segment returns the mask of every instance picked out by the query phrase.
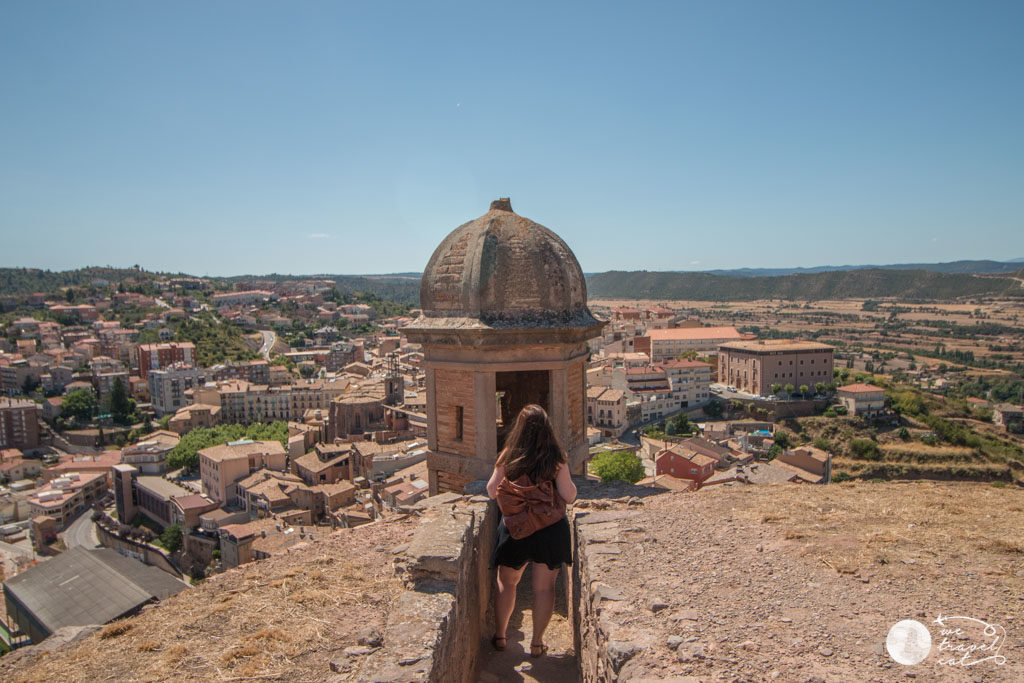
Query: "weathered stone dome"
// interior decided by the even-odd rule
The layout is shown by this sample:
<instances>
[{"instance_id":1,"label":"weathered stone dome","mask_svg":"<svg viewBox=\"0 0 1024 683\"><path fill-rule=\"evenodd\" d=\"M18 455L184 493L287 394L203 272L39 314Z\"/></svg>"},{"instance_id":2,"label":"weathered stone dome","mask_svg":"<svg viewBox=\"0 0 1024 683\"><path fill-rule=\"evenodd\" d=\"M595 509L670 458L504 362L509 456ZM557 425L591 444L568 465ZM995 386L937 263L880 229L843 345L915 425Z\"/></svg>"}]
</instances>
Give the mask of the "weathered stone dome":
<instances>
[{"instance_id":1,"label":"weathered stone dome","mask_svg":"<svg viewBox=\"0 0 1024 683\"><path fill-rule=\"evenodd\" d=\"M513 212L508 197L491 202L490 210L482 216L458 227L445 238L434 252L426 267L421 284L420 302L426 319L450 319L453 326L461 326L455 320L475 320L492 327L588 327L597 323L587 306L586 284L582 270L573 253L561 238L549 229Z\"/></svg>"}]
</instances>

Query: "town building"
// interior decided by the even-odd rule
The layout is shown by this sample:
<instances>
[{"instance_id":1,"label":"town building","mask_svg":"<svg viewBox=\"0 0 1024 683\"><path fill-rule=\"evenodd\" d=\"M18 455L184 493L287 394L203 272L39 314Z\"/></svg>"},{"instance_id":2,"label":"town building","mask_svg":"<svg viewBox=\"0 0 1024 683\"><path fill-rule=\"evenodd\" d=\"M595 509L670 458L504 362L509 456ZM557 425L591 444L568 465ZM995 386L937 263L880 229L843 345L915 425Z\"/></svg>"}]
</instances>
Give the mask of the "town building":
<instances>
[{"instance_id":1,"label":"town building","mask_svg":"<svg viewBox=\"0 0 1024 683\"><path fill-rule=\"evenodd\" d=\"M278 420L292 420L299 421L307 410L328 410L332 400L342 395L348 387L348 381L326 380L315 380L280 386L257 385L241 380L232 380L218 384L217 390L221 411L221 419L223 423L249 424L255 422L272 422ZM200 401L207 402L204 396Z\"/></svg>"},{"instance_id":2,"label":"town building","mask_svg":"<svg viewBox=\"0 0 1024 683\"><path fill-rule=\"evenodd\" d=\"M33 450L39 447L39 409L32 400L0 397L0 449L17 448L24 451Z\"/></svg>"},{"instance_id":3,"label":"town building","mask_svg":"<svg viewBox=\"0 0 1024 683\"><path fill-rule=\"evenodd\" d=\"M13 448L0 449L0 482L9 483L26 479L32 479L39 476L42 470L42 461L37 459L24 458L21 450Z\"/></svg>"},{"instance_id":4,"label":"town building","mask_svg":"<svg viewBox=\"0 0 1024 683\"><path fill-rule=\"evenodd\" d=\"M670 359L660 363L670 381L673 400L678 403L680 409L688 409L701 406L710 400L710 385L713 366L703 362L685 359Z\"/></svg>"},{"instance_id":5,"label":"town building","mask_svg":"<svg viewBox=\"0 0 1024 683\"><path fill-rule=\"evenodd\" d=\"M241 440L204 449L198 452L203 493L224 505L242 504L237 498L237 482L258 469L264 468L281 471L286 469L287 457L284 447L278 441L263 441Z\"/></svg>"},{"instance_id":6,"label":"town building","mask_svg":"<svg viewBox=\"0 0 1024 683\"><path fill-rule=\"evenodd\" d=\"M680 401L675 398L667 373L661 366L650 365L639 368L632 368L625 370L627 391L639 401L641 412L641 421L645 423L659 420L680 410L681 406Z\"/></svg>"},{"instance_id":7,"label":"town building","mask_svg":"<svg viewBox=\"0 0 1024 683\"><path fill-rule=\"evenodd\" d=\"M336 372L340 371L350 364L356 362L365 362L364 346L362 342L337 341L330 344L330 349L326 361L325 367L328 372Z\"/></svg>"},{"instance_id":8,"label":"town building","mask_svg":"<svg viewBox=\"0 0 1024 683\"><path fill-rule=\"evenodd\" d=\"M718 326L716 327L699 327L651 329L643 336L649 339L651 361L657 364L669 359L679 359L685 352L692 351L704 355L716 353L720 345L731 342L737 342L745 338L733 326ZM636 351L644 351L644 348L637 348Z\"/></svg>"},{"instance_id":9,"label":"town building","mask_svg":"<svg viewBox=\"0 0 1024 683\"><path fill-rule=\"evenodd\" d=\"M196 428L209 428L220 424L222 411L219 405L194 404L181 407L168 422L168 429L176 434L183 435Z\"/></svg>"},{"instance_id":10,"label":"town building","mask_svg":"<svg viewBox=\"0 0 1024 683\"><path fill-rule=\"evenodd\" d=\"M141 475L135 467L125 464L120 464L114 467L114 490L119 519L126 523L131 523L135 516L141 513L163 528L175 523L176 506L173 499L189 497L192 492L162 477L157 476Z\"/></svg>"},{"instance_id":11,"label":"town building","mask_svg":"<svg viewBox=\"0 0 1024 683\"><path fill-rule=\"evenodd\" d=\"M329 412L329 436L330 440L346 438L350 435L358 435L370 431L385 429L384 395L359 392L351 395L342 396L331 402Z\"/></svg>"},{"instance_id":12,"label":"town building","mask_svg":"<svg viewBox=\"0 0 1024 683\"><path fill-rule=\"evenodd\" d=\"M195 366L197 363L196 348L193 342L170 342L164 343L143 344L139 346L139 374L144 379L148 379L149 370L166 368L176 363Z\"/></svg>"},{"instance_id":13,"label":"town building","mask_svg":"<svg viewBox=\"0 0 1024 683\"><path fill-rule=\"evenodd\" d=\"M176 433L160 430L147 435L142 440L121 450L121 462L135 467L144 475L161 475L167 471L167 455L180 441L180 436Z\"/></svg>"},{"instance_id":14,"label":"town building","mask_svg":"<svg viewBox=\"0 0 1024 683\"><path fill-rule=\"evenodd\" d=\"M602 435L609 438L619 438L630 426L627 417L627 404L625 392L601 386L592 386L587 389L587 408L588 424L600 430Z\"/></svg>"},{"instance_id":15,"label":"town building","mask_svg":"<svg viewBox=\"0 0 1024 683\"><path fill-rule=\"evenodd\" d=\"M219 508L218 502L207 496L195 494L180 496L173 496L172 501L172 523L178 525L184 533L188 533L199 526L201 515Z\"/></svg>"},{"instance_id":16,"label":"town building","mask_svg":"<svg viewBox=\"0 0 1024 683\"><path fill-rule=\"evenodd\" d=\"M1007 403L997 404L993 409L993 423L1003 427L1007 432L1016 433L1024 432L1024 407L1014 405Z\"/></svg>"},{"instance_id":17,"label":"town building","mask_svg":"<svg viewBox=\"0 0 1024 683\"><path fill-rule=\"evenodd\" d=\"M815 342L784 340L757 340L721 344L718 355L719 367L719 381L754 395L769 395L774 384L814 387L818 383L831 383L833 374L833 357L834 347Z\"/></svg>"},{"instance_id":18,"label":"town building","mask_svg":"<svg viewBox=\"0 0 1024 683\"><path fill-rule=\"evenodd\" d=\"M673 446L660 452L655 458L656 468L656 475L669 475L677 478L691 480L700 485L714 474L717 459L703 453L677 446Z\"/></svg>"},{"instance_id":19,"label":"town building","mask_svg":"<svg viewBox=\"0 0 1024 683\"><path fill-rule=\"evenodd\" d=\"M255 360L246 362L236 362L230 361L210 367L206 373L209 379L217 382L234 379L240 379L258 385L270 385L270 367L267 360Z\"/></svg>"},{"instance_id":20,"label":"town building","mask_svg":"<svg viewBox=\"0 0 1024 683\"><path fill-rule=\"evenodd\" d=\"M356 477L367 477L373 468L371 455L368 460L362 456L355 444L316 444L312 451L291 461L291 471L308 485L332 484L344 479L354 483Z\"/></svg>"},{"instance_id":21,"label":"town building","mask_svg":"<svg viewBox=\"0 0 1024 683\"><path fill-rule=\"evenodd\" d=\"M32 516L46 515L56 520L59 528L64 528L81 511L89 507L101 498L107 487L107 476L105 472L69 472L63 476L55 478L32 494L28 502Z\"/></svg>"},{"instance_id":22,"label":"town building","mask_svg":"<svg viewBox=\"0 0 1024 683\"><path fill-rule=\"evenodd\" d=\"M884 388L869 384L861 383L856 383L839 387L837 391L840 403L846 407L849 415L861 417L875 417L884 413L886 409Z\"/></svg>"},{"instance_id":23,"label":"town building","mask_svg":"<svg viewBox=\"0 0 1024 683\"><path fill-rule=\"evenodd\" d=\"M587 306L586 283L578 262L569 247L552 231L514 213L507 197L492 202L488 213L455 229L440 243L425 268L419 296L423 314L402 330L410 342L422 345L426 383L429 452L427 457L430 494L462 490L467 482L489 476L496 457L522 406L536 403L547 410L556 434L567 452L569 469L582 475L587 457L585 377L588 341L600 335L605 324L594 317Z\"/></svg>"},{"instance_id":24,"label":"town building","mask_svg":"<svg viewBox=\"0 0 1024 683\"><path fill-rule=\"evenodd\" d=\"M781 467L794 474L801 482L826 484L831 481L832 471L832 465L831 454L815 447L805 446L781 452L771 464Z\"/></svg>"},{"instance_id":25,"label":"town building","mask_svg":"<svg viewBox=\"0 0 1024 683\"><path fill-rule=\"evenodd\" d=\"M160 369L150 369L147 375L150 400L157 417L175 413L181 408L189 404L186 392L190 389L203 384L205 380L205 371L192 365L183 363L174 363Z\"/></svg>"},{"instance_id":26,"label":"town building","mask_svg":"<svg viewBox=\"0 0 1024 683\"><path fill-rule=\"evenodd\" d=\"M265 301L276 300L279 296L273 292L265 290L250 290L246 291L239 291L213 295L210 299L212 304L216 308L251 304Z\"/></svg>"}]
</instances>

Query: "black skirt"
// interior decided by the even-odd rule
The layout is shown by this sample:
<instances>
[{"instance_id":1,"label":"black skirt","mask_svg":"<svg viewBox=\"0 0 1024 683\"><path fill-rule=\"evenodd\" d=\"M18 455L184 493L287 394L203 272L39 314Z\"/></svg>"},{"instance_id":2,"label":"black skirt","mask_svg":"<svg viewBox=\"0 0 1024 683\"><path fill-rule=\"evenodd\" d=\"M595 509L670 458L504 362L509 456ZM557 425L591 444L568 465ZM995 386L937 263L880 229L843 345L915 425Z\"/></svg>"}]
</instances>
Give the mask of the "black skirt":
<instances>
[{"instance_id":1,"label":"black skirt","mask_svg":"<svg viewBox=\"0 0 1024 683\"><path fill-rule=\"evenodd\" d=\"M502 518L498 526L495 546L491 559L491 568L501 565L519 569L528 561L545 564L549 569L558 569L563 564L572 565L572 552L570 528L567 520L564 516L561 520L526 537L518 540L511 537Z\"/></svg>"}]
</instances>

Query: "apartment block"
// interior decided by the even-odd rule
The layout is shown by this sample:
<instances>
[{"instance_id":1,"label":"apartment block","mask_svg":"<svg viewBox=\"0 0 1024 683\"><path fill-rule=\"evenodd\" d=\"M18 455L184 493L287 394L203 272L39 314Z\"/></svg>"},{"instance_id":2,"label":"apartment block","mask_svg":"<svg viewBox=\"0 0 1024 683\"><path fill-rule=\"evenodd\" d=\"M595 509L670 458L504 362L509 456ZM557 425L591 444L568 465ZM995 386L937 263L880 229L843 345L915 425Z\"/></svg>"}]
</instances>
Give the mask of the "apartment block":
<instances>
[{"instance_id":1,"label":"apartment block","mask_svg":"<svg viewBox=\"0 0 1024 683\"><path fill-rule=\"evenodd\" d=\"M148 379L149 370L165 368L176 363L182 363L188 365L196 365L196 348L193 342L170 342L168 343L143 344L139 346L139 374L144 379Z\"/></svg>"},{"instance_id":2,"label":"apartment block","mask_svg":"<svg viewBox=\"0 0 1024 683\"><path fill-rule=\"evenodd\" d=\"M204 383L205 379L205 371L188 364L180 363L175 363L163 369L150 369L147 377L150 399L157 417L175 413L178 409L188 405L189 401L186 397L186 391Z\"/></svg>"},{"instance_id":3,"label":"apartment block","mask_svg":"<svg viewBox=\"0 0 1024 683\"><path fill-rule=\"evenodd\" d=\"M661 364L671 384L673 398L679 402L680 408L686 409L702 405L710 399L710 382L713 366L707 363L690 360L675 360L666 360Z\"/></svg>"},{"instance_id":4,"label":"apartment block","mask_svg":"<svg viewBox=\"0 0 1024 683\"><path fill-rule=\"evenodd\" d=\"M284 471L286 467L287 457L284 447L278 441L263 441L242 440L204 449L198 452L203 493L224 505L240 504L237 497L237 482L256 470L262 468Z\"/></svg>"},{"instance_id":5,"label":"apartment block","mask_svg":"<svg viewBox=\"0 0 1024 683\"><path fill-rule=\"evenodd\" d=\"M16 448L24 451L39 448L39 437L38 410L36 404L29 400L0 397L0 449Z\"/></svg>"},{"instance_id":6,"label":"apartment block","mask_svg":"<svg viewBox=\"0 0 1024 683\"><path fill-rule=\"evenodd\" d=\"M107 477L105 473L71 472L53 480L32 494L28 502L31 516L46 515L56 519L59 528L63 529L78 512L88 507L101 498L106 489Z\"/></svg>"}]
</instances>

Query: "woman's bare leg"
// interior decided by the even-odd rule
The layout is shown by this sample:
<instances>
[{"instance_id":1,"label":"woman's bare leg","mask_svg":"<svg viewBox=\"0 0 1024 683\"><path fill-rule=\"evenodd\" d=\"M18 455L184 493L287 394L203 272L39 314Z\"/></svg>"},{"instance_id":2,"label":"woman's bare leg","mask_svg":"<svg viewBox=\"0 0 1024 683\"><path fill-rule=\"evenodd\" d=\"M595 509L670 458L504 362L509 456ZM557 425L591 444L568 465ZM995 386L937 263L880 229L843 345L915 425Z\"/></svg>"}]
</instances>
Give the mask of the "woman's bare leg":
<instances>
[{"instance_id":1,"label":"woman's bare leg","mask_svg":"<svg viewBox=\"0 0 1024 683\"><path fill-rule=\"evenodd\" d=\"M516 602L516 589L525 567L517 569L505 566L499 565L497 575L497 591L495 597L495 637L501 639L506 638L507 627Z\"/></svg>"},{"instance_id":2,"label":"woman's bare leg","mask_svg":"<svg viewBox=\"0 0 1024 683\"><path fill-rule=\"evenodd\" d=\"M543 643L543 634L553 613L555 584L559 569L550 569L542 563L533 563L532 568L533 606L532 612L533 626L533 633L531 641L531 648L540 647Z\"/></svg>"}]
</instances>

